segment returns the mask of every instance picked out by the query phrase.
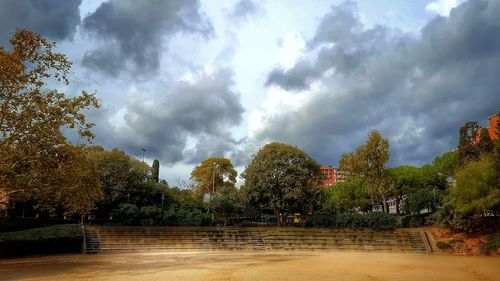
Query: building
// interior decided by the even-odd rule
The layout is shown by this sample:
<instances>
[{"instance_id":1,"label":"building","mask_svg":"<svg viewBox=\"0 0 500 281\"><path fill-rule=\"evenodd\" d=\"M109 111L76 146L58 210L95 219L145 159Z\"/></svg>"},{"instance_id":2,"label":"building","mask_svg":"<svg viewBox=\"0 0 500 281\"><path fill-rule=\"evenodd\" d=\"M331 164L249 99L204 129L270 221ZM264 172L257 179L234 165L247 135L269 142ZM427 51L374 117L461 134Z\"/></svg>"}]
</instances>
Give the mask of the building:
<instances>
[{"instance_id":1,"label":"building","mask_svg":"<svg viewBox=\"0 0 500 281\"><path fill-rule=\"evenodd\" d=\"M332 166L321 166L320 169L320 171L323 177L322 180L322 187L325 188L329 186L333 185L337 183L337 168L336 168Z\"/></svg>"},{"instance_id":2,"label":"building","mask_svg":"<svg viewBox=\"0 0 500 281\"><path fill-rule=\"evenodd\" d=\"M320 169L321 173L323 177L322 182L322 187L325 188L332 185L346 181L347 177L347 173L342 171L338 170L338 168L331 166L321 166Z\"/></svg>"},{"instance_id":3,"label":"building","mask_svg":"<svg viewBox=\"0 0 500 281\"><path fill-rule=\"evenodd\" d=\"M488 119L489 119L489 127L487 128L489 136L492 141L500 141L500 131L499 133L500 127L500 113L496 113L498 114L491 115ZM473 143L479 143L481 136L481 130L476 131L476 137Z\"/></svg>"},{"instance_id":4,"label":"building","mask_svg":"<svg viewBox=\"0 0 500 281\"><path fill-rule=\"evenodd\" d=\"M498 114L492 115L489 118L489 125L488 132L490 136L491 140L496 141L500 141L500 131L499 133L500 127L500 113L496 113Z\"/></svg>"}]
</instances>

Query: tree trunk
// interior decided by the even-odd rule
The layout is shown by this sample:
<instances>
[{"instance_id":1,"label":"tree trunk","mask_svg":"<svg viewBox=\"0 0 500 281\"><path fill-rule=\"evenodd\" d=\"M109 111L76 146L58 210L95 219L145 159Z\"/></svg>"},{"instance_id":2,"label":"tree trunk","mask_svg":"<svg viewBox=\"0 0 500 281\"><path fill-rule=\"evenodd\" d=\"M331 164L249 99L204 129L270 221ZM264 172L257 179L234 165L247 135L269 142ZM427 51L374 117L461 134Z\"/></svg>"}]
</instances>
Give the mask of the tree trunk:
<instances>
[{"instance_id":1,"label":"tree trunk","mask_svg":"<svg viewBox=\"0 0 500 281\"><path fill-rule=\"evenodd\" d=\"M387 203L387 198L384 196L382 196L383 210L384 212L389 213L389 209Z\"/></svg>"},{"instance_id":2,"label":"tree trunk","mask_svg":"<svg viewBox=\"0 0 500 281\"><path fill-rule=\"evenodd\" d=\"M396 203L395 201L396 205L396 213L398 217L400 214L400 196L398 196L400 195L396 196Z\"/></svg>"},{"instance_id":3,"label":"tree trunk","mask_svg":"<svg viewBox=\"0 0 500 281\"><path fill-rule=\"evenodd\" d=\"M281 215L280 209L279 211L277 208L274 208L274 214L276 218L278 228L279 227L280 227L284 224L282 223L283 221Z\"/></svg>"}]
</instances>

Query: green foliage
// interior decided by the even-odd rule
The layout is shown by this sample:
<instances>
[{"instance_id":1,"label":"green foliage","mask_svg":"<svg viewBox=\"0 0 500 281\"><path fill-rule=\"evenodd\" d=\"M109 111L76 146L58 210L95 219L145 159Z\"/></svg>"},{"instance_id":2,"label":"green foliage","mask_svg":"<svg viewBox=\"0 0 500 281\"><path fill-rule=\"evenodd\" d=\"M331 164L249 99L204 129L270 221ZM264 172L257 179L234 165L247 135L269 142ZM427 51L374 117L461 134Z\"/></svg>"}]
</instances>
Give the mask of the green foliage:
<instances>
[{"instance_id":1,"label":"green foliage","mask_svg":"<svg viewBox=\"0 0 500 281\"><path fill-rule=\"evenodd\" d=\"M391 193L393 186L388 182L388 178L385 167L386 162L389 160L389 151L388 153L389 144L388 140L382 136L377 130L370 132L366 143L362 146L356 148L354 152L342 154L340 161L340 170L347 172L351 179L356 178L363 179L369 189L373 201L376 199L380 199L383 203L384 207L384 211L388 212L387 200Z\"/></svg>"},{"instance_id":2,"label":"green foliage","mask_svg":"<svg viewBox=\"0 0 500 281\"><path fill-rule=\"evenodd\" d=\"M212 199L208 203L209 210L213 210L215 214L221 215L224 219L224 225L226 225L229 217L233 214L237 212L242 209L243 205L240 194L236 188L232 185L228 185L221 188L214 194Z\"/></svg>"},{"instance_id":3,"label":"green foliage","mask_svg":"<svg viewBox=\"0 0 500 281\"><path fill-rule=\"evenodd\" d=\"M191 174L192 178L195 183L195 187L197 194L202 196L208 194L212 198L217 189L227 185L234 185L236 182L237 173L232 164L230 160L225 158L210 158L205 160L199 165L194 168Z\"/></svg>"},{"instance_id":4,"label":"green foliage","mask_svg":"<svg viewBox=\"0 0 500 281\"><path fill-rule=\"evenodd\" d=\"M354 211L358 209L363 210L367 210L371 208L371 204L370 195L369 191L364 181L358 179L354 180L350 180L336 184L326 189L325 192L328 199L327 201L329 206L326 207L332 208L336 211Z\"/></svg>"},{"instance_id":5,"label":"green foliage","mask_svg":"<svg viewBox=\"0 0 500 281\"><path fill-rule=\"evenodd\" d=\"M116 219L127 225L131 225L135 224L138 220L139 216L139 209L136 205L128 203L121 203L117 208L113 209L112 214L114 219Z\"/></svg>"},{"instance_id":6,"label":"green foliage","mask_svg":"<svg viewBox=\"0 0 500 281\"><path fill-rule=\"evenodd\" d=\"M152 167L151 178L154 182L158 183L159 181L159 173L160 163L158 159L154 159Z\"/></svg>"},{"instance_id":7,"label":"green foliage","mask_svg":"<svg viewBox=\"0 0 500 281\"><path fill-rule=\"evenodd\" d=\"M140 222L141 225L146 226L160 225L162 222L162 209L156 206L142 206L139 212Z\"/></svg>"},{"instance_id":8,"label":"green foliage","mask_svg":"<svg viewBox=\"0 0 500 281\"><path fill-rule=\"evenodd\" d=\"M357 213L349 213L346 212L342 213L337 213L335 216L335 227L342 228L359 228L366 227L367 225L367 217L361 214Z\"/></svg>"},{"instance_id":9,"label":"green foliage","mask_svg":"<svg viewBox=\"0 0 500 281\"><path fill-rule=\"evenodd\" d=\"M480 127L478 126L477 122L467 121L464 126L460 128L460 136L458 148L458 152L459 162L461 166L466 164L469 161L479 160L480 151L479 146L476 145L475 140Z\"/></svg>"},{"instance_id":10,"label":"green foliage","mask_svg":"<svg viewBox=\"0 0 500 281\"><path fill-rule=\"evenodd\" d=\"M89 153L94 160L98 171L100 175L100 179L102 184L102 190L104 194L104 200L100 202L98 212L106 215L120 204L128 201L138 189L145 188L146 180L150 172L148 165L132 157L117 149L110 151L105 151L102 147L96 146L89 150Z\"/></svg>"},{"instance_id":11,"label":"green foliage","mask_svg":"<svg viewBox=\"0 0 500 281\"><path fill-rule=\"evenodd\" d=\"M286 210L290 210L303 212L317 204L320 193L319 184L320 175L319 166L314 160L303 151L295 147L282 143L275 142L266 145L259 150L245 170L242 176L245 180L245 185L243 191L246 199L250 205L257 209L263 206L273 209L279 225L284 223L278 219L282 217L278 215Z\"/></svg>"},{"instance_id":12,"label":"green foliage","mask_svg":"<svg viewBox=\"0 0 500 281\"><path fill-rule=\"evenodd\" d=\"M480 153L491 153L494 145L491 139L489 134L488 129L484 128L483 127L480 131L480 139L478 144L477 144L480 151Z\"/></svg>"},{"instance_id":13,"label":"green foliage","mask_svg":"<svg viewBox=\"0 0 500 281\"><path fill-rule=\"evenodd\" d=\"M500 233L496 233L491 236L487 244L486 248L487 252L496 252L499 248L500 250Z\"/></svg>"},{"instance_id":14,"label":"green foliage","mask_svg":"<svg viewBox=\"0 0 500 281\"><path fill-rule=\"evenodd\" d=\"M69 144L61 128L76 129L80 137L90 141L93 137L91 130L93 124L86 121L83 110L100 107L96 96L83 91L80 95L72 97L49 87L61 82L67 87L72 63L63 54L55 52L55 44L30 31L19 29L13 35L10 41L12 47L0 47L0 189L14 193L18 199L40 201L36 208L51 211L63 207L65 214L89 213L99 196L99 186L95 184L95 177L85 158L80 151ZM72 192L73 198L58 196ZM74 171L69 178L64 172L69 170Z\"/></svg>"},{"instance_id":15,"label":"green foliage","mask_svg":"<svg viewBox=\"0 0 500 281\"><path fill-rule=\"evenodd\" d=\"M420 227L432 224L433 220L433 217L429 214L415 214L411 215L408 215L401 217L401 222L400 226L403 227L412 227L410 228L416 227Z\"/></svg>"},{"instance_id":16,"label":"green foliage","mask_svg":"<svg viewBox=\"0 0 500 281\"><path fill-rule=\"evenodd\" d=\"M19 231L0 233L0 241L40 240L55 238L71 237L75 237L77 238L82 237L82 231L80 225L74 224L65 224L61 225L55 225L44 227L25 230Z\"/></svg>"},{"instance_id":17,"label":"green foliage","mask_svg":"<svg viewBox=\"0 0 500 281\"><path fill-rule=\"evenodd\" d=\"M204 212L197 208L184 207L180 206L173 205L164 213L164 217L166 225L173 226L207 226L211 225L211 215Z\"/></svg>"},{"instance_id":18,"label":"green foliage","mask_svg":"<svg viewBox=\"0 0 500 281\"><path fill-rule=\"evenodd\" d=\"M447 243L441 241L437 241L436 246L440 249L444 250L451 249L451 245Z\"/></svg>"},{"instance_id":19,"label":"green foliage","mask_svg":"<svg viewBox=\"0 0 500 281\"><path fill-rule=\"evenodd\" d=\"M14 257L32 255L43 255L59 253L77 253L81 251L83 237L80 225L68 225L57 225L14 232L0 233L0 258L9 257Z\"/></svg>"},{"instance_id":20,"label":"green foliage","mask_svg":"<svg viewBox=\"0 0 500 281\"><path fill-rule=\"evenodd\" d=\"M431 212L435 211L440 204L443 197L443 191L433 188L426 187L418 190L408 195L403 205L404 210L408 214L420 214L420 212L426 209Z\"/></svg>"},{"instance_id":21,"label":"green foliage","mask_svg":"<svg viewBox=\"0 0 500 281\"><path fill-rule=\"evenodd\" d=\"M458 160L459 162L458 154L454 151L449 151L451 152L447 152L440 156L438 156L433 160L432 165L433 166L436 173L440 173L445 176L453 176L455 172L458 167Z\"/></svg>"},{"instance_id":22,"label":"green foliage","mask_svg":"<svg viewBox=\"0 0 500 281\"><path fill-rule=\"evenodd\" d=\"M483 155L479 161L472 161L468 163L457 172L456 177L456 184L451 189L449 194L453 201L456 211L462 214L477 215L482 215L489 211L497 210L500 206L500 185L498 181L498 170L496 170L496 164L491 156Z\"/></svg>"},{"instance_id":23,"label":"green foliage","mask_svg":"<svg viewBox=\"0 0 500 281\"><path fill-rule=\"evenodd\" d=\"M464 241L460 239L451 239L448 243L451 245L464 243Z\"/></svg>"},{"instance_id":24,"label":"green foliage","mask_svg":"<svg viewBox=\"0 0 500 281\"><path fill-rule=\"evenodd\" d=\"M369 227L376 230L389 230L394 228L396 224L396 220L394 216L390 214L383 212L371 212L367 214L367 218L368 226Z\"/></svg>"}]
</instances>

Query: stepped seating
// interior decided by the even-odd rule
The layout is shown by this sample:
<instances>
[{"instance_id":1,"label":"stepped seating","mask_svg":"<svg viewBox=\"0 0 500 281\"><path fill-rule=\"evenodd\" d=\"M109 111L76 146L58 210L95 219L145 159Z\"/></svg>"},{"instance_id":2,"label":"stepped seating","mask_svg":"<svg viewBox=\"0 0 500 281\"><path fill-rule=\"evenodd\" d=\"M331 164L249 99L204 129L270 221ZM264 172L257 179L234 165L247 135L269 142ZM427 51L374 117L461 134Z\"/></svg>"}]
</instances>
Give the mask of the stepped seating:
<instances>
[{"instance_id":1,"label":"stepped seating","mask_svg":"<svg viewBox=\"0 0 500 281\"><path fill-rule=\"evenodd\" d=\"M249 251L266 250L335 250L368 251L421 252L430 252L430 248L426 237L422 230L416 229L400 229L392 231L378 232L370 230L286 228L232 228L188 227L109 227L85 226L85 240L87 252L92 253L107 251L157 250L245 250Z\"/></svg>"}]
</instances>

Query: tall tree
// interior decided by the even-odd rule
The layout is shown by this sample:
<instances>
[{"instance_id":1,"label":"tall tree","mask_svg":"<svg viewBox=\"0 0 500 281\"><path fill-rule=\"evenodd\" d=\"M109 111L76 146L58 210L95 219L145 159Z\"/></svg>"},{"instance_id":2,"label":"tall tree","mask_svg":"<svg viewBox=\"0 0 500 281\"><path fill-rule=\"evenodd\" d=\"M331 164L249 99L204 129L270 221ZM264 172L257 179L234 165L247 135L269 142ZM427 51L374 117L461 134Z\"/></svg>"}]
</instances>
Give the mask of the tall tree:
<instances>
[{"instance_id":1,"label":"tall tree","mask_svg":"<svg viewBox=\"0 0 500 281\"><path fill-rule=\"evenodd\" d=\"M102 189L104 196L104 200L99 205L99 212L108 216L112 209L124 202L130 202L131 198L136 190L143 187L141 186L149 176L150 169L147 164L132 157L117 149L107 151L98 145L88 150L89 155L91 156L99 173L99 178L102 184Z\"/></svg>"},{"instance_id":2,"label":"tall tree","mask_svg":"<svg viewBox=\"0 0 500 281\"><path fill-rule=\"evenodd\" d=\"M499 172L496 167L494 159L489 155L482 155L481 159L476 161L471 161L457 171L456 176L456 183L450 190L449 195L452 203L458 216L462 217L471 222L477 217L484 216L491 212L497 213L500 212L500 184L498 176Z\"/></svg>"},{"instance_id":3,"label":"tall tree","mask_svg":"<svg viewBox=\"0 0 500 281\"><path fill-rule=\"evenodd\" d=\"M194 168L191 174L192 178L195 183L195 187L197 195L203 195L208 194L211 200L214 194L217 190L219 188L226 185L235 185L236 181L237 173L232 164L230 160L225 158L210 158L205 160L199 165Z\"/></svg>"},{"instance_id":4,"label":"tall tree","mask_svg":"<svg viewBox=\"0 0 500 281\"><path fill-rule=\"evenodd\" d=\"M479 137L480 137L478 145L479 152L482 153L491 153L494 145L491 139L487 128L481 128Z\"/></svg>"},{"instance_id":5,"label":"tall tree","mask_svg":"<svg viewBox=\"0 0 500 281\"><path fill-rule=\"evenodd\" d=\"M382 202L384 211L388 212L388 206L387 201L391 191L391 186L386 177L385 164L389 158L389 151L388 153L389 144L388 140L381 135L377 130L374 130L369 133L368 139L365 145L356 148L354 152L344 154L341 156L339 169L348 173L348 177L353 179L358 177L363 179L368 186L372 195L372 200L376 200L376 197L380 198Z\"/></svg>"},{"instance_id":6,"label":"tall tree","mask_svg":"<svg viewBox=\"0 0 500 281\"><path fill-rule=\"evenodd\" d=\"M0 188L28 199L52 196L54 186L49 185L50 179L63 161L68 141L60 129L64 127L77 129L80 136L88 140L94 137L90 130L93 124L86 121L82 110L100 106L94 95L83 91L79 96L69 98L63 93L49 87L54 83L63 82L66 86L69 82L66 75L70 72L71 62L62 54L53 52L55 45L49 42L38 35L25 30L18 30L10 40L12 47L10 52L0 46Z\"/></svg>"},{"instance_id":7,"label":"tall tree","mask_svg":"<svg viewBox=\"0 0 500 281\"><path fill-rule=\"evenodd\" d=\"M472 160L478 160L480 152L479 148L476 144L479 130L480 127L478 126L477 121L471 122L473 121L469 121L464 124L464 126L460 128L460 136L458 149L459 159L459 163L461 166Z\"/></svg>"},{"instance_id":8,"label":"tall tree","mask_svg":"<svg viewBox=\"0 0 500 281\"><path fill-rule=\"evenodd\" d=\"M396 205L396 212L399 216L401 209L401 203L403 200L404 196L414 192L419 189L422 185L422 179L420 169L416 167L410 166L401 166L388 169L388 175L390 178L392 186L393 184L392 196L394 197Z\"/></svg>"},{"instance_id":9,"label":"tall tree","mask_svg":"<svg viewBox=\"0 0 500 281\"><path fill-rule=\"evenodd\" d=\"M160 163L158 159L154 159L152 167L152 173L151 177L154 182L158 183L159 181L159 173Z\"/></svg>"},{"instance_id":10,"label":"tall tree","mask_svg":"<svg viewBox=\"0 0 500 281\"><path fill-rule=\"evenodd\" d=\"M245 170L242 176L245 181L244 190L248 201L255 207L265 207L273 209L279 226L283 224L283 222L281 214L286 210L295 211L303 211L309 209L312 205L317 203L316 197L319 193L320 177L319 164L303 151L295 147L282 143L275 142L266 145L259 150Z\"/></svg>"}]
</instances>

